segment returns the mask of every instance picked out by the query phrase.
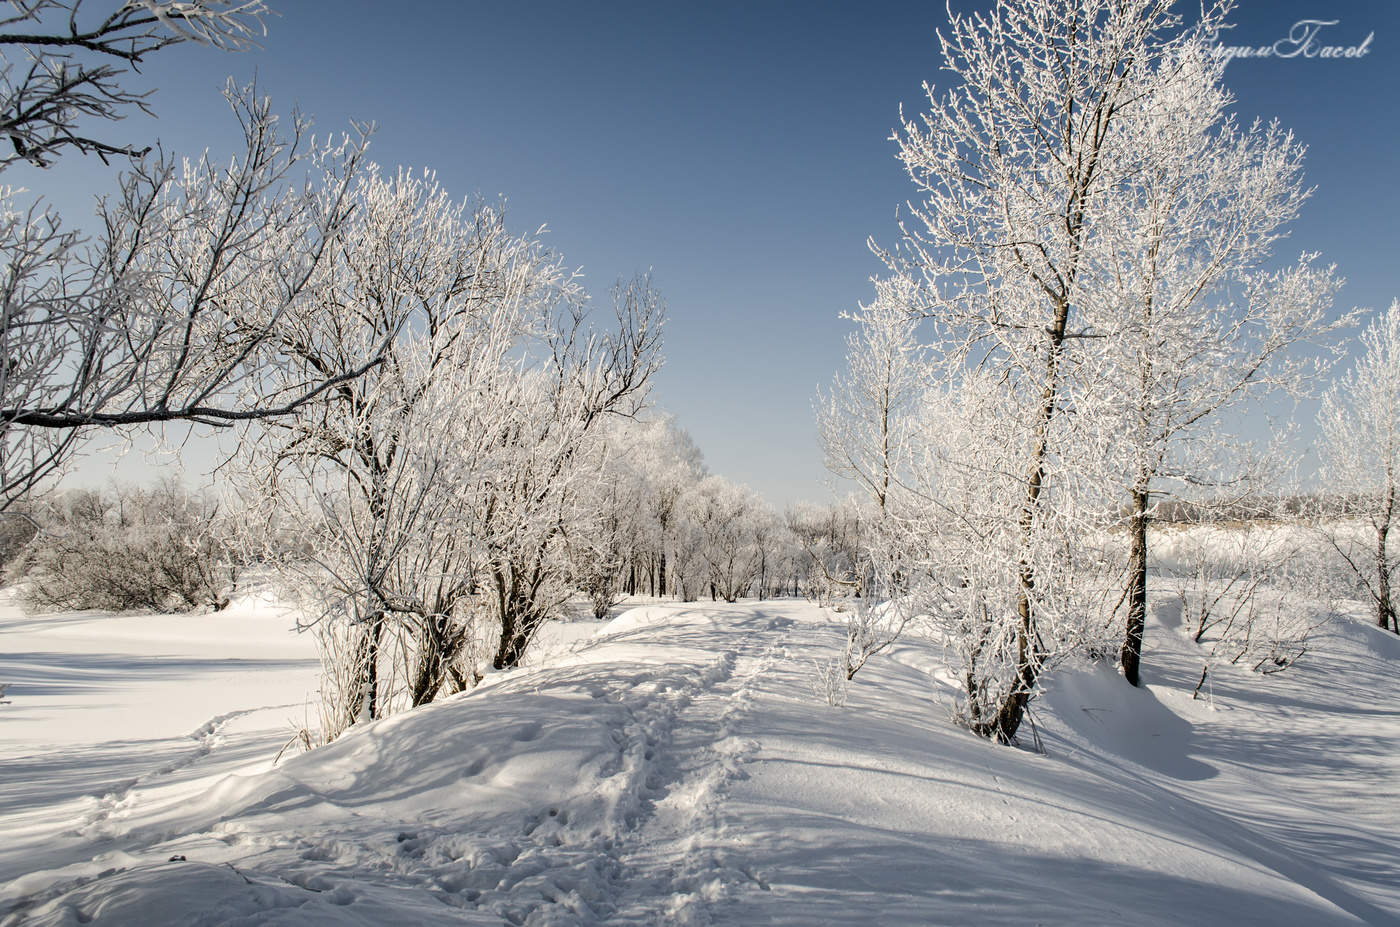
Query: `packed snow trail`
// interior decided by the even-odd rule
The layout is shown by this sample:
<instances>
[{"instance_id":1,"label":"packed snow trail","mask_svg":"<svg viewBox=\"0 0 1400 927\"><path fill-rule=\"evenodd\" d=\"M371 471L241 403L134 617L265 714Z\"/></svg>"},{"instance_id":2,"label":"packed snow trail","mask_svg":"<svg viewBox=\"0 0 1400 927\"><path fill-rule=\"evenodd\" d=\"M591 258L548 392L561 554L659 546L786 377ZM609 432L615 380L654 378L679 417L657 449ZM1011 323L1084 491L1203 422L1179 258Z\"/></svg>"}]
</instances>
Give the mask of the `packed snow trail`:
<instances>
[{"instance_id":1,"label":"packed snow trail","mask_svg":"<svg viewBox=\"0 0 1400 927\"><path fill-rule=\"evenodd\" d=\"M740 724L752 706L757 688L788 651L784 643L793 621L782 617L768 619L762 610L756 615L761 625L748 630L720 659L721 675L710 687L689 697L661 729L659 738L643 737L643 759L651 766L642 791L645 816L637 823L622 857L624 891L614 904L614 924L705 923L707 905L729 896L733 887L759 883L748 869L729 865L719 844L721 833L719 810L730 782L743 777L743 764L758 750L759 743L740 734ZM655 886L667 886L664 892L655 892Z\"/></svg>"},{"instance_id":2,"label":"packed snow trail","mask_svg":"<svg viewBox=\"0 0 1400 927\"><path fill-rule=\"evenodd\" d=\"M1134 692L1106 668L1066 669L1055 676L1036 716L1049 755L985 743L950 725L937 648L910 640L871 661L852 686L849 706L834 709L812 695L812 663L837 651L843 631L830 615L804 602L655 604L625 611L595 636L526 669L493 677L475 691L356 729L327 747L286 760L275 769L228 776L180 809L142 810L103 820L122 855L52 873L34 873L6 924L791 924L1133 924L1311 925L1400 923L1400 903L1384 841L1397 822L1400 712L1352 701L1368 687L1386 686L1400 646L1350 624L1320 639L1315 661L1270 678L1221 672L1213 708L1191 700L1193 646L1154 624L1150 686ZM1373 775L1366 785L1337 781L1315 748L1341 751L1343 773Z\"/></svg>"}]
</instances>

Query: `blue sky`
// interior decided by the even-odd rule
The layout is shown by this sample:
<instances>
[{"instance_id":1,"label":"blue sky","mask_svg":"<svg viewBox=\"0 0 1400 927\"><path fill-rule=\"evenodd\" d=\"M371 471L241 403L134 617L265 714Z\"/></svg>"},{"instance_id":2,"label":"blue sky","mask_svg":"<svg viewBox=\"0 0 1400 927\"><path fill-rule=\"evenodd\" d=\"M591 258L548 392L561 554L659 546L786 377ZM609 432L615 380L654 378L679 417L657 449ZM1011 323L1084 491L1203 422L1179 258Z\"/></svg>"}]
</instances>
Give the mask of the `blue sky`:
<instances>
[{"instance_id":1,"label":"blue sky","mask_svg":"<svg viewBox=\"0 0 1400 927\"><path fill-rule=\"evenodd\" d=\"M896 207L913 193L888 140L901 104L918 109L923 79L939 82L936 30L947 21L943 3L693 2L461 2L270 0L276 11L261 49L234 55L181 46L149 61L140 82L155 89L156 121L134 117L118 128L134 141L157 136L173 151L231 153L235 134L218 92L225 78L257 79L280 106L299 105L324 130L340 130L351 117L378 123L371 156L382 164L433 168L453 194L505 195L514 226L522 232L548 222L550 243L583 272L596 299L617 279L650 267L670 304L665 367L654 395L693 434L714 470L752 485L777 505L828 493L810 404L841 363L846 325L837 316L868 295L868 278L881 270L865 239L894 240ZM1400 136L1400 4L1335 0L1241 0L1228 44L1263 45L1281 39L1301 19L1339 20L1319 36L1329 44L1353 45L1374 32L1368 56L1358 60L1248 60L1232 62L1226 74L1242 117L1278 118L1309 146L1308 181L1318 189L1281 254L1317 249L1348 278L1342 304L1381 307L1400 294L1395 167ZM110 186L113 170L72 156L51 172L10 170L5 180L45 194L74 220L90 214L89 198ZM87 479L109 472L100 454L82 465Z\"/></svg>"}]
</instances>

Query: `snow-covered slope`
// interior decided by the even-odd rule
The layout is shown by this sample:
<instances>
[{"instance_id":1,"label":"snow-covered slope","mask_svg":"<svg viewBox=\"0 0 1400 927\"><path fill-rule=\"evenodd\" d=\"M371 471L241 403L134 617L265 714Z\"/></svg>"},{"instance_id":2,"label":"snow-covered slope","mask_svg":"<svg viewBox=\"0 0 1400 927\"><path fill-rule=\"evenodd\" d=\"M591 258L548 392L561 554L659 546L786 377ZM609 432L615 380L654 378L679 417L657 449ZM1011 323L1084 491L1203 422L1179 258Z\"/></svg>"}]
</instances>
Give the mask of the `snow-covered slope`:
<instances>
[{"instance_id":1,"label":"snow-covered slope","mask_svg":"<svg viewBox=\"0 0 1400 927\"><path fill-rule=\"evenodd\" d=\"M473 692L357 729L327 748L199 783L172 803L129 792L99 828L70 836L102 856L83 860L2 852L9 922L43 924L1098 924L1400 924L1400 895L1393 868L1400 790L1400 718L1391 671L1400 657L1397 641L1360 623L1329 628L1302 666L1269 678L1227 671L1213 674L1213 706L1189 697L1200 670L1190 644L1160 626L1151 629L1148 688L1135 692L1105 668L1083 667L1055 675L1035 717L1046 754L986 744L947 723L949 691L930 680L938 652L911 641L872 661L852 686L849 705L834 709L812 695L812 662L835 648L841 631L821 611L800 602L651 605L626 611L589 640L558 647L538 666L495 677ZM3 801L12 809L20 777L5 776Z\"/></svg>"}]
</instances>

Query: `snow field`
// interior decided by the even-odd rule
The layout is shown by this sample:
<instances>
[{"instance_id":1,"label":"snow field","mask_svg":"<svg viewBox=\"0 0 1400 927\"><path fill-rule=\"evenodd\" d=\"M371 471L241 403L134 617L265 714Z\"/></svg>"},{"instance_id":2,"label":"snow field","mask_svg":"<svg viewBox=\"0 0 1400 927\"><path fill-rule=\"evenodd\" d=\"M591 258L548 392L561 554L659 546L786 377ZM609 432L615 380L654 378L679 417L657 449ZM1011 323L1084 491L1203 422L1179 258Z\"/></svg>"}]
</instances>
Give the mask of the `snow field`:
<instances>
[{"instance_id":1,"label":"snow field","mask_svg":"<svg viewBox=\"0 0 1400 927\"><path fill-rule=\"evenodd\" d=\"M1052 676L1034 715L1047 755L989 744L947 723L953 689L936 680L939 650L911 638L873 659L852 684L847 708L832 708L811 695L811 665L839 646L841 625L806 602L646 604L603 624L565 625L537 666L491 677L476 691L361 727L325 748L268 766L266 757L208 781L129 790L125 806L75 838L67 866L35 867L5 889L6 924L867 924L1400 924L1400 903L1392 872L1400 726L1393 703L1367 694L1394 689L1384 669L1400 657L1400 643L1361 623L1331 626L1301 665L1269 678L1229 668L1212 674L1209 702L1189 698L1200 668L1197 646L1155 621L1149 628L1148 686L1134 692L1106 667L1074 666ZM210 750L187 771L238 747L212 725ZM7 877L27 860L6 851Z\"/></svg>"}]
</instances>

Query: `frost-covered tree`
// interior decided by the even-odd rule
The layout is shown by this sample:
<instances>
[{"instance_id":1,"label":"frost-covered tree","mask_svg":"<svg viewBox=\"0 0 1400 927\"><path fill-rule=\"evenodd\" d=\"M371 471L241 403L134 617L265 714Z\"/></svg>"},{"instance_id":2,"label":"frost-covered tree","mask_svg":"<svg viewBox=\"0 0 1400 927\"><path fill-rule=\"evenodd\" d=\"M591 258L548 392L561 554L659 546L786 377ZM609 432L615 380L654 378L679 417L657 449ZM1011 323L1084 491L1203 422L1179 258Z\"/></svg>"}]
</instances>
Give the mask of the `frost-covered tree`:
<instances>
[{"instance_id":1,"label":"frost-covered tree","mask_svg":"<svg viewBox=\"0 0 1400 927\"><path fill-rule=\"evenodd\" d=\"M691 471L697 480L680 492L669 511L668 546L670 571L676 594L684 601L693 601L708 592L712 598L732 602L751 593L762 595L765 582L783 586L787 578L773 572L783 557L783 549L791 544L790 535L774 511L752 489L717 475L700 476L700 471Z\"/></svg>"},{"instance_id":2,"label":"frost-covered tree","mask_svg":"<svg viewBox=\"0 0 1400 927\"><path fill-rule=\"evenodd\" d=\"M830 505L799 504L788 510L784 520L786 529L801 553L796 559L797 576L796 583L807 597L820 605L859 594L870 548L869 528L870 516L856 499L850 498Z\"/></svg>"},{"instance_id":3,"label":"frost-covered tree","mask_svg":"<svg viewBox=\"0 0 1400 927\"><path fill-rule=\"evenodd\" d=\"M571 584L588 599L594 619L602 620L634 584L627 570L634 569L641 541L642 526L637 518L636 495L637 484L630 479L631 472L601 464L596 467L596 478L588 481L581 491L580 505L589 514L586 522L566 538Z\"/></svg>"},{"instance_id":4,"label":"frost-covered tree","mask_svg":"<svg viewBox=\"0 0 1400 927\"><path fill-rule=\"evenodd\" d=\"M643 467L646 443L658 435L654 422L620 416L606 424L600 439L593 443L600 460L591 468L595 477L585 485L583 507L591 514L585 526L572 532L568 542L575 586L591 600L595 616L600 620L623 595L632 595L645 588L654 563L659 533L647 505L651 487Z\"/></svg>"},{"instance_id":5,"label":"frost-covered tree","mask_svg":"<svg viewBox=\"0 0 1400 927\"><path fill-rule=\"evenodd\" d=\"M604 329L591 329L580 311L568 312L547 335L548 359L534 372L534 392L529 400L518 403L516 421L503 446L510 452L487 489L486 566L501 632L493 663L497 668L516 667L541 624L568 594L568 561L564 542L574 527L596 515L588 509L587 482L597 479L596 455L589 448L604 439L607 422L617 416L634 416L644 407L652 377L662 361L659 352L665 305L647 274L617 286L613 293L614 325Z\"/></svg>"},{"instance_id":6,"label":"frost-covered tree","mask_svg":"<svg viewBox=\"0 0 1400 927\"><path fill-rule=\"evenodd\" d=\"M293 304L301 299L344 215L343 195L363 152L363 138L313 146L300 116L284 127L254 88L227 92L246 142L241 155L224 165L208 157L184 162L144 146L101 138L108 123L147 106L147 94L127 90L122 82L147 56L187 39L222 48L244 48L261 32L262 3L218 0L147 0L118 4L102 15L80 0L28 0L12 4L0 37L0 124L15 154L0 156L0 167L22 160L45 167L67 151L132 158L115 195L99 201L97 234L91 242L66 229L54 212L8 188L0 191L0 289L5 297L0 336L7 361L0 373L0 508L7 508L64 464L91 430L173 421L221 425L288 413L335 384L360 374L379 359L374 352L299 382L285 376L263 377L278 357L268 349Z\"/></svg>"},{"instance_id":7,"label":"frost-covered tree","mask_svg":"<svg viewBox=\"0 0 1400 927\"><path fill-rule=\"evenodd\" d=\"M1345 503L1340 513L1329 513L1322 530L1375 604L1377 625L1400 634L1400 622L1393 596L1397 571L1400 567L1400 552L1392 539L1400 477L1400 300L1376 317L1360 339L1362 353L1353 366L1324 397L1319 416L1322 475L1326 490ZM1358 510L1371 530L1369 544L1357 535L1355 527L1345 515Z\"/></svg>"},{"instance_id":8,"label":"frost-covered tree","mask_svg":"<svg viewBox=\"0 0 1400 927\"><path fill-rule=\"evenodd\" d=\"M1017 401L1014 386L999 375L988 371L971 373L953 388L931 390L923 399L911 444L911 486L891 515L892 529L874 549L878 569L903 572L905 591L891 602L900 621L912 622L944 645L950 667L963 689L958 716L972 731L1005 740L1006 709L1045 671L1092 639L1098 613L1103 560L1092 540L1104 523L1110 494L1097 487L1097 475L1080 467L1081 442L1052 443L1042 465L1044 505L1028 520L1024 513L1024 478L1018 465L1034 450L1040 437L1027 421L1039 413ZM1021 573L1025 562L1035 565L1034 597L1030 603L1035 639L1024 639L1026 601Z\"/></svg>"},{"instance_id":9,"label":"frost-covered tree","mask_svg":"<svg viewBox=\"0 0 1400 927\"><path fill-rule=\"evenodd\" d=\"M1282 270L1270 270L1274 249L1310 192L1302 185L1302 148L1275 124L1240 125L1228 112L1234 99L1221 83L1225 64L1199 35L1157 62L1151 92L1126 105L1115 129L1123 139L1122 156L1133 169L1110 190L1092 275L1114 304L1113 323L1094 332L1108 349L1094 401L1115 434L1106 444L1128 495L1129 566L1123 599L1127 613L1119 659L1128 682L1138 685L1148 593L1148 527L1156 498L1175 487L1197 487L1240 479L1226 459L1243 457L1224 423L1246 403L1280 390L1297 396L1317 376L1325 356L1295 350L1336 327L1327 314L1339 281L1310 254Z\"/></svg>"},{"instance_id":10,"label":"frost-covered tree","mask_svg":"<svg viewBox=\"0 0 1400 927\"><path fill-rule=\"evenodd\" d=\"M907 486L908 433L918 401L925 362L916 335L917 292L908 277L876 281L876 299L848 317L857 323L857 330L847 338L846 371L836 377L829 396L818 401L817 418L828 469L835 475L854 481L869 502L870 513L853 573L859 605L848 613L840 669L848 681L876 654L892 645L907 623L896 609L871 607L871 598L883 592L888 596L900 594L893 581L899 578L898 567L888 574L880 569L890 563L887 549L879 553L870 548L887 548L889 532L901 530L893 517ZM822 563L814 552L813 565Z\"/></svg>"},{"instance_id":11,"label":"frost-covered tree","mask_svg":"<svg viewBox=\"0 0 1400 927\"><path fill-rule=\"evenodd\" d=\"M83 0L15 0L0 18L0 133L6 136L13 153L0 154L0 168L24 160L44 168L66 151L95 154L105 161L112 157L142 157L151 147L97 137L106 126L136 111L150 114L149 93L126 88L123 81L152 55L172 45L192 41L218 48L237 50L249 48L263 32L263 17L269 12L262 0L121 0L99 4Z\"/></svg>"},{"instance_id":12,"label":"frost-covered tree","mask_svg":"<svg viewBox=\"0 0 1400 927\"><path fill-rule=\"evenodd\" d=\"M644 476L646 509L654 529L652 544L654 551L652 572L655 577L655 594L662 596L668 595L668 577L673 567L668 559L677 548L679 539L675 538L678 502L688 488L700 482L707 473L701 452L689 434L668 418L652 424L638 446L636 460Z\"/></svg>"},{"instance_id":13,"label":"frost-covered tree","mask_svg":"<svg viewBox=\"0 0 1400 927\"><path fill-rule=\"evenodd\" d=\"M287 376L297 381L382 349L386 359L365 376L339 383L292 416L267 422L247 445L243 465L251 488L271 509L300 512L301 554L282 559L310 595L312 620L347 623L354 631L353 660L362 672L351 716L374 718L391 704L393 686L381 686L381 672L397 666L386 644L415 648L402 686L413 704L431 699L450 672L484 562L482 506L497 468L504 463L523 408L540 392L519 367L521 346L544 335L555 308L580 298L571 274L536 238L509 233L499 206L451 201L431 175L383 175L372 166L357 179L347 199L354 218L340 231L306 298L298 301L278 332L277 353L288 360Z\"/></svg>"},{"instance_id":14,"label":"frost-covered tree","mask_svg":"<svg viewBox=\"0 0 1400 927\"><path fill-rule=\"evenodd\" d=\"M818 398L817 420L828 469L836 475L854 481L871 500L879 514L887 510L892 484L901 478L901 454L907 447L902 429L908 425L911 409L918 399L924 361L917 337L917 295L908 277L898 277L876 282L876 299L846 317L857 324L857 330L847 338L846 371L837 376L828 395Z\"/></svg>"},{"instance_id":15,"label":"frost-covered tree","mask_svg":"<svg viewBox=\"0 0 1400 927\"><path fill-rule=\"evenodd\" d=\"M761 600L773 594L781 594L788 576L787 571L795 551L795 544L783 521L769 504L760 500L750 527L750 536L757 553L757 564L753 587L754 594Z\"/></svg>"},{"instance_id":16,"label":"frost-covered tree","mask_svg":"<svg viewBox=\"0 0 1400 927\"><path fill-rule=\"evenodd\" d=\"M1075 561L1084 529L1102 517L1102 503L1082 469L1103 458L1103 427L1082 413L1094 405L1107 362L1106 332L1114 330L1118 308L1105 284L1103 257L1114 241L1115 196L1142 169L1123 123L1175 79L1171 64L1195 38L1163 0L1002 0L990 14L953 14L941 51L954 85L941 95L926 86L929 108L896 133L900 157L919 194L903 224L901 246L883 256L918 298L909 310L930 321L934 392L997 439L994 447L970 431L966 447L943 444L937 458L955 474L981 474L966 498L946 490L963 478L929 475L932 508L907 516L911 535L944 524L977 538L983 553L966 561L967 576L929 575L930 584L954 582L959 645L969 656L967 724L985 737L1014 739L1043 669L1076 640ZM1202 30L1218 24L1221 10L1204 10Z\"/></svg>"},{"instance_id":17,"label":"frost-covered tree","mask_svg":"<svg viewBox=\"0 0 1400 927\"><path fill-rule=\"evenodd\" d=\"M695 602L708 587L708 565L704 555L705 537L698 523L689 516L688 508L689 498L683 498L682 503L685 507L679 507L670 528L670 575L673 583L674 595L682 602Z\"/></svg>"},{"instance_id":18,"label":"frost-covered tree","mask_svg":"<svg viewBox=\"0 0 1400 927\"><path fill-rule=\"evenodd\" d=\"M1289 668L1307 653L1311 632L1335 615L1335 575L1326 557L1320 557L1315 539L1299 529L1296 520L1277 499L1273 505L1257 504L1256 516L1241 521L1219 517L1219 510L1202 512L1205 518L1169 528L1160 543L1164 555L1154 558L1167 581L1175 585L1183 628L1201 648L1203 667L1194 694L1198 697L1215 667L1226 664L1246 666L1264 675Z\"/></svg>"},{"instance_id":19,"label":"frost-covered tree","mask_svg":"<svg viewBox=\"0 0 1400 927\"><path fill-rule=\"evenodd\" d=\"M119 487L106 491L74 491L54 494L35 501L29 512L39 529L29 540L18 559L10 565L11 575L22 581L23 597L30 607L45 611L78 609L179 611L220 610L227 606L239 579L240 559L235 546L232 514L211 495L190 492L172 478L148 488Z\"/></svg>"},{"instance_id":20,"label":"frost-covered tree","mask_svg":"<svg viewBox=\"0 0 1400 927\"><path fill-rule=\"evenodd\" d=\"M679 501L687 489L699 483L706 474L703 457L692 438L668 416L656 416L643 419L619 418L612 423L604 439L607 458L603 468L602 491L616 511L611 514L611 523L618 525L626 537L626 589L631 595L645 591L662 597L675 590L671 578L675 568L673 553L677 543L676 533Z\"/></svg>"},{"instance_id":21,"label":"frost-covered tree","mask_svg":"<svg viewBox=\"0 0 1400 927\"><path fill-rule=\"evenodd\" d=\"M699 548L699 554L705 565L705 580L714 596L733 602L747 593L757 577L761 554L755 538L755 528L763 519L772 517L752 490L719 476L709 476L683 497L683 516L695 530L693 536Z\"/></svg>"}]
</instances>

